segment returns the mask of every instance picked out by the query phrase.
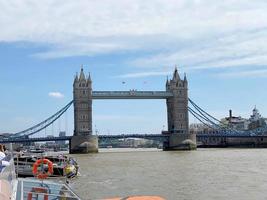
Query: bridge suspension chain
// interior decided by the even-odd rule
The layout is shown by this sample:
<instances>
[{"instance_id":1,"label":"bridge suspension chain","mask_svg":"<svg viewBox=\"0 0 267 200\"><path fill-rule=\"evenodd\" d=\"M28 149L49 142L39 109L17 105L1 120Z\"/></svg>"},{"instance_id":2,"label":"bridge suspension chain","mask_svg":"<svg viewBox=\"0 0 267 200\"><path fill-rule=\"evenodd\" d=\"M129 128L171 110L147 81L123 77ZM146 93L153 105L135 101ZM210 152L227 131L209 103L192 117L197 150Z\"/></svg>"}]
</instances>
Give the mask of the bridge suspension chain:
<instances>
[{"instance_id":1,"label":"bridge suspension chain","mask_svg":"<svg viewBox=\"0 0 267 200\"><path fill-rule=\"evenodd\" d=\"M69 108L72 105L73 101L67 104L67 105L50 117L39 123L38 124L31 127L27 129L20 132L18 132L12 135L11 137L14 137L29 136L39 132L43 130L52 124L64 114Z\"/></svg>"},{"instance_id":2,"label":"bridge suspension chain","mask_svg":"<svg viewBox=\"0 0 267 200\"><path fill-rule=\"evenodd\" d=\"M188 111L198 120L203 124L208 127L214 129L216 129L210 125L204 121L203 122L203 117L194 111L192 108L188 107Z\"/></svg>"},{"instance_id":3,"label":"bridge suspension chain","mask_svg":"<svg viewBox=\"0 0 267 200\"><path fill-rule=\"evenodd\" d=\"M221 131L230 133L241 134L243 133L243 131L239 131L229 127L229 125L221 122L221 121L211 115L201 108L190 99L189 100L189 101L197 111L197 112L190 108L191 110L190 112L195 118L197 114L199 118L200 117L205 121L209 123L210 123L215 126ZM210 119L212 119L219 123L216 123L214 122ZM222 126L218 124L222 124L224 126ZM193 111L195 115L192 114ZM215 129L214 127L211 128ZM203 123L203 121L200 122ZM199 120L198 117L197 119Z\"/></svg>"},{"instance_id":4,"label":"bridge suspension chain","mask_svg":"<svg viewBox=\"0 0 267 200\"><path fill-rule=\"evenodd\" d=\"M199 110L203 113L204 113L211 118L216 121L219 122L219 123L227 126L227 124L222 123L220 120L214 117L201 108L196 104L189 98L188 97L189 102L198 110Z\"/></svg>"},{"instance_id":5,"label":"bridge suspension chain","mask_svg":"<svg viewBox=\"0 0 267 200\"><path fill-rule=\"evenodd\" d=\"M193 109L189 107L190 110L189 110L192 115L192 111L195 115L194 116L196 115L202 119L203 120L207 122L208 123L212 124L214 126L218 127L219 129L223 128L209 119L209 118L196 108L195 109L199 112L194 111ZM214 127L213 128L214 130Z\"/></svg>"},{"instance_id":6,"label":"bridge suspension chain","mask_svg":"<svg viewBox=\"0 0 267 200\"><path fill-rule=\"evenodd\" d=\"M222 122L216 118L211 115L201 108L195 103L190 99L189 100L189 101L196 111L195 111L191 108L188 107L189 112L197 119L202 123L207 126L207 125L210 126L209 123L210 123L217 126L219 128L216 130L219 130L223 132L228 135L230 134L239 135L249 135L247 136L256 135L261 135L265 133L267 133L267 124L266 126L251 130L237 130L231 127L229 127L229 125ZM214 122L212 120L216 121L217 123ZM220 124L222 125L218 125L218 122ZM213 129L215 128L213 127L212 127Z\"/></svg>"}]
</instances>

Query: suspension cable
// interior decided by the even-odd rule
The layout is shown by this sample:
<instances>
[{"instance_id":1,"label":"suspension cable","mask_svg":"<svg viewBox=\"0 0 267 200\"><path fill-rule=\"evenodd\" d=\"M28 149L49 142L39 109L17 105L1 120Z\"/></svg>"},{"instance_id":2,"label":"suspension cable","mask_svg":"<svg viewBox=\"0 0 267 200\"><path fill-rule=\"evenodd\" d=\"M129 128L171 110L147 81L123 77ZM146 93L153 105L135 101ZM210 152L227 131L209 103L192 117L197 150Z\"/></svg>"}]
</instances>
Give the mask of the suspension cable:
<instances>
[{"instance_id":1,"label":"suspension cable","mask_svg":"<svg viewBox=\"0 0 267 200\"><path fill-rule=\"evenodd\" d=\"M55 121L63 115L66 111L72 105L73 101L72 101L69 103L64 107L56 113L50 117L34 126L27 129L23 131L13 134L12 137L27 136L33 135L34 134L44 129L49 126ZM23 134L25 135L22 135Z\"/></svg>"},{"instance_id":2,"label":"suspension cable","mask_svg":"<svg viewBox=\"0 0 267 200\"><path fill-rule=\"evenodd\" d=\"M196 107L206 114L207 115L216 121L225 125L227 125L223 123L219 120L208 113L201 108L196 104L189 98L188 97L189 102L195 107Z\"/></svg>"},{"instance_id":3,"label":"suspension cable","mask_svg":"<svg viewBox=\"0 0 267 200\"><path fill-rule=\"evenodd\" d=\"M210 128L214 129L216 129L207 123L202 120L205 120L202 116L195 112L192 108L188 107L189 112L197 119L206 126Z\"/></svg>"},{"instance_id":4,"label":"suspension cable","mask_svg":"<svg viewBox=\"0 0 267 200\"><path fill-rule=\"evenodd\" d=\"M229 128L229 125L222 122L205 111L196 104L189 98L189 102L204 116L207 118L203 113L205 113L207 115L216 121L223 125L227 126L228 127L223 127L219 126L222 128L228 130L232 132L232 131L236 133L240 133L239 131L232 128ZM217 124L213 122L209 119L210 122L214 124Z\"/></svg>"},{"instance_id":5,"label":"suspension cable","mask_svg":"<svg viewBox=\"0 0 267 200\"><path fill-rule=\"evenodd\" d=\"M198 114L198 116L212 124L220 128L223 128L217 124L209 119L204 113L203 115L203 112L197 108L194 104L192 104L193 106L200 114ZM196 112L195 113L196 115Z\"/></svg>"}]
</instances>

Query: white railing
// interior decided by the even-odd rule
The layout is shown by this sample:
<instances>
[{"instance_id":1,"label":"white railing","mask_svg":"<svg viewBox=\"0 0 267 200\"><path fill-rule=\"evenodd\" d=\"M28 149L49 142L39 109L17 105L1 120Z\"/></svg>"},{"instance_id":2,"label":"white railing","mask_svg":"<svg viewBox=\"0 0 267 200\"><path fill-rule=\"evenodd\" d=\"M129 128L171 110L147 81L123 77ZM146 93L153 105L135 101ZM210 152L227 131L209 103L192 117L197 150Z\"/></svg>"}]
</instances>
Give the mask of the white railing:
<instances>
[{"instance_id":1,"label":"white railing","mask_svg":"<svg viewBox=\"0 0 267 200\"><path fill-rule=\"evenodd\" d=\"M1 166L0 179L0 199L5 199L7 196L8 198L9 199L15 199L15 196L14 196L16 192L15 192L17 188L17 182L16 178L15 169L14 163L13 156L12 144L10 144L8 148L9 150L9 152L5 160L9 162L9 165L7 166Z\"/></svg>"}]
</instances>

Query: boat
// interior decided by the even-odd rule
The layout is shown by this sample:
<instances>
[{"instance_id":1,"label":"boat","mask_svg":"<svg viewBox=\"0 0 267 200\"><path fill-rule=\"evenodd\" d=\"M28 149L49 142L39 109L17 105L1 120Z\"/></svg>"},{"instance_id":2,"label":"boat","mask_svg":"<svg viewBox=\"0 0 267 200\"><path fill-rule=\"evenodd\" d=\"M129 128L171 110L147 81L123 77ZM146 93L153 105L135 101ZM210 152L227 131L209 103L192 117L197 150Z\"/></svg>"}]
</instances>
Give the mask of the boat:
<instances>
[{"instance_id":1,"label":"boat","mask_svg":"<svg viewBox=\"0 0 267 200\"><path fill-rule=\"evenodd\" d=\"M54 180L47 180L41 179L43 180L32 178L16 178L15 171L14 161L12 158L10 161L10 165L4 168L0 173L0 200L82 200L71 188L69 185L63 182L57 182ZM109 198L105 200L127 200L125 199L132 200L166 200L158 196L131 196L123 198Z\"/></svg>"},{"instance_id":2,"label":"boat","mask_svg":"<svg viewBox=\"0 0 267 200\"><path fill-rule=\"evenodd\" d=\"M72 189L67 183L61 180L50 179L50 180L45 179L29 178L17 178L15 171L15 160L13 157L12 153L7 156L9 165L1 169L0 170L0 200L82 200ZM166 200L158 196L131 196L123 198L109 198L105 200Z\"/></svg>"},{"instance_id":3,"label":"boat","mask_svg":"<svg viewBox=\"0 0 267 200\"><path fill-rule=\"evenodd\" d=\"M167 200L159 196L127 196L129 197L120 198L116 197L118 198L114 198L104 199L105 200Z\"/></svg>"},{"instance_id":4,"label":"boat","mask_svg":"<svg viewBox=\"0 0 267 200\"><path fill-rule=\"evenodd\" d=\"M25 152L27 152L33 154L40 153L44 153L45 151L45 149L33 146L28 147L26 150L25 148Z\"/></svg>"},{"instance_id":5,"label":"boat","mask_svg":"<svg viewBox=\"0 0 267 200\"><path fill-rule=\"evenodd\" d=\"M72 158L65 155L44 155L40 154L30 155L18 155L20 154L16 155L14 159L15 167L16 174L20 177L30 177L34 176L33 172L32 171L34 163L38 161L40 159L47 159L53 163L53 173L50 175L53 177L62 177L67 176L67 178L72 178L78 175L79 166L76 161ZM44 170L47 171L48 167L47 165L44 165Z\"/></svg>"},{"instance_id":6,"label":"boat","mask_svg":"<svg viewBox=\"0 0 267 200\"><path fill-rule=\"evenodd\" d=\"M32 153L44 153L45 151L41 149L30 149L29 152Z\"/></svg>"},{"instance_id":7,"label":"boat","mask_svg":"<svg viewBox=\"0 0 267 200\"><path fill-rule=\"evenodd\" d=\"M30 178L16 178L14 160L12 157L9 161L10 165L3 168L0 173L0 200L31 200L35 199L42 200L64 200L82 200L69 186L69 185L64 182L60 181L56 182L55 180L50 180Z\"/></svg>"}]
</instances>

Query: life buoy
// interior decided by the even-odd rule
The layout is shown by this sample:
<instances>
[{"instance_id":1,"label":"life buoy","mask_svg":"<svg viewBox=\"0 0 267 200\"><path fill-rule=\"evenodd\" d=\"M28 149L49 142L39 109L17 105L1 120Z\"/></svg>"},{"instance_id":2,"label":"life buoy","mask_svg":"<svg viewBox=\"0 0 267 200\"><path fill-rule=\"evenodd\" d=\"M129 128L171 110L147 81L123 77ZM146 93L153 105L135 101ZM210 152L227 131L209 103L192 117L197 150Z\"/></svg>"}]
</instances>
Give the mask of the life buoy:
<instances>
[{"instance_id":1,"label":"life buoy","mask_svg":"<svg viewBox=\"0 0 267 200\"><path fill-rule=\"evenodd\" d=\"M32 171L34 176L37 176L38 179L45 179L52 174L53 174L53 164L50 160L46 159L41 159L37 160L33 165L33 167ZM47 164L48 166L48 172L45 173L41 171L38 171L38 167L42 164Z\"/></svg>"}]
</instances>

